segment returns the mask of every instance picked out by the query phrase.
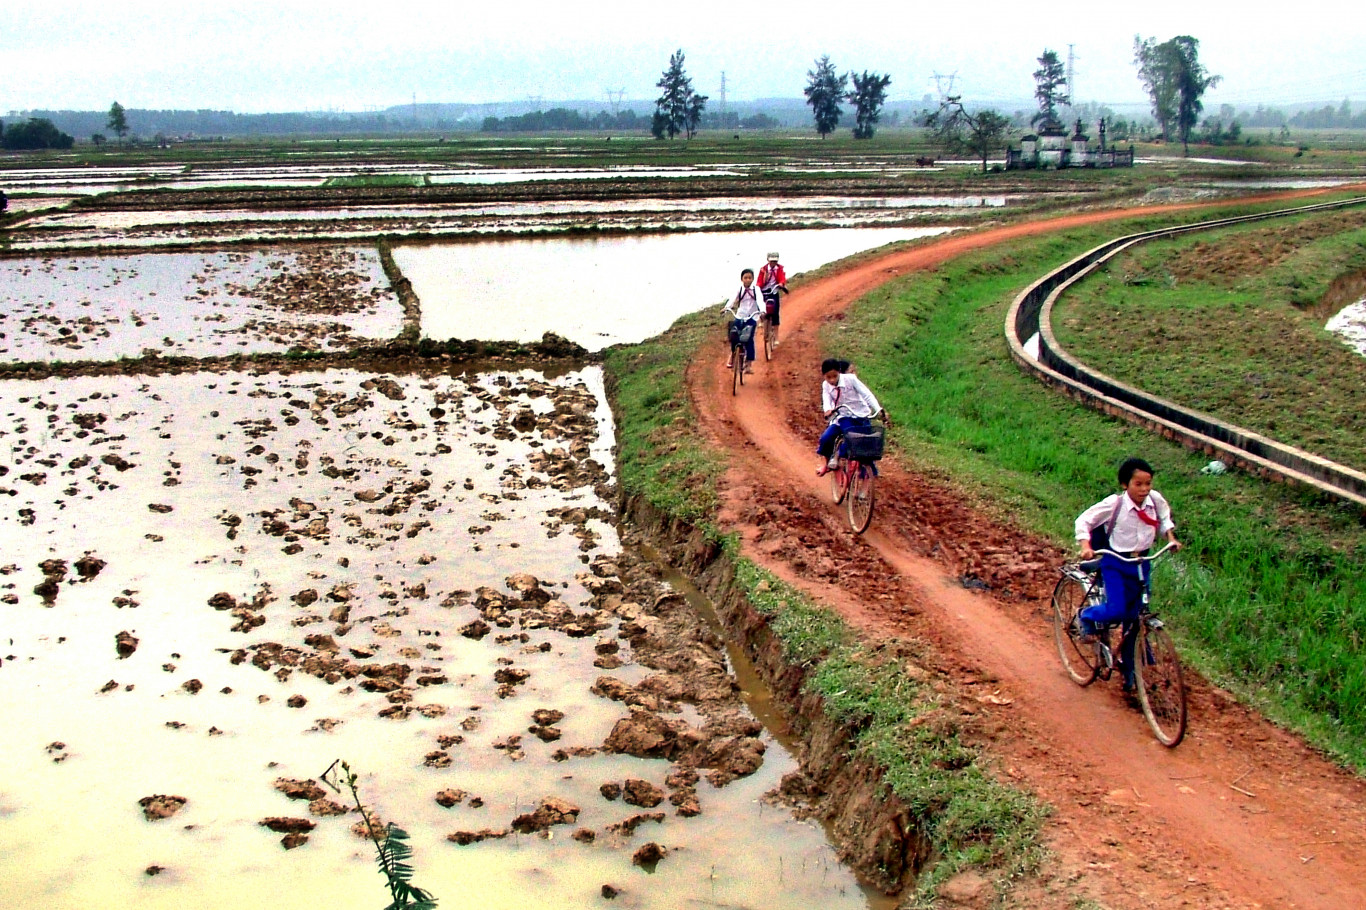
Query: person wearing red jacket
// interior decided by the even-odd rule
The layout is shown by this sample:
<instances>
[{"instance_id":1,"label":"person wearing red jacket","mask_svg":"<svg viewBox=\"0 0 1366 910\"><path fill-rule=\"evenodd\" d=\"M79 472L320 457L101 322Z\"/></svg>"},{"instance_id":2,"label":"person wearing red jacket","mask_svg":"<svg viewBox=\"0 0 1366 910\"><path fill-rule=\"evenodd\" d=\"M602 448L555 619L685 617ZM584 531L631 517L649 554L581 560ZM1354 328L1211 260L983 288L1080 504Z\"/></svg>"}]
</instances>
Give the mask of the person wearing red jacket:
<instances>
[{"instance_id":1,"label":"person wearing red jacket","mask_svg":"<svg viewBox=\"0 0 1366 910\"><path fill-rule=\"evenodd\" d=\"M763 294L766 310L771 319L774 347L778 345L778 329L780 322L780 295L787 293L785 270L779 262L779 252L770 252L767 256L767 261L757 275L756 282Z\"/></svg>"}]
</instances>

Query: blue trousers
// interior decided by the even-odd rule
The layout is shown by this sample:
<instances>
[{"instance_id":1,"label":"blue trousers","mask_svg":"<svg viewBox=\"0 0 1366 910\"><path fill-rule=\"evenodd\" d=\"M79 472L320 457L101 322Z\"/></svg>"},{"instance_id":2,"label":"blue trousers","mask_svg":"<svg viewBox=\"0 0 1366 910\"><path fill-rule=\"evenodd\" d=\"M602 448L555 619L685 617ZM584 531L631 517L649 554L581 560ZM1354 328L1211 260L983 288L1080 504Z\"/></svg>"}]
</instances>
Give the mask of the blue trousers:
<instances>
[{"instance_id":1,"label":"blue trousers","mask_svg":"<svg viewBox=\"0 0 1366 910\"><path fill-rule=\"evenodd\" d=\"M749 362L753 362L756 356L754 336L757 325L757 318L742 320L737 318L731 323L728 345L733 348L736 340L748 325L750 329L749 337L745 344L745 355Z\"/></svg>"},{"instance_id":2,"label":"blue trousers","mask_svg":"<svg viewBox=\"0 0 1366 910\"><path fill-rule=\"evenodd\" d=\"M833 454L836 439L842 439L845 431L848 427L871 426L871 419L862 417L848 417L842 416L834 423L830 424L822 434L818 444L817 453L827 459ZM844 454L844 448L841 441L841 454Z\"/></svg>"},{"instance_id":3,"label":"blue trousers","mask_svg":"<svg viewBox=\"0 0 1366 910\"><path fill-rule=\"evenodd\" d=\"M1150 565L1147 561L1137 564L1125 562L1105 553L1102 557L1101 572L1105 593L1105 602L1083 609L1080 615L1081 621L1095 625L1114 623L1130 624L1137 621L1142 605L1142 596L1149 580ZM1133 664L1135 636L1124 643L1119 658L1125 682L1129 687L1134 684Z\"/></svg>"}]
</instances>

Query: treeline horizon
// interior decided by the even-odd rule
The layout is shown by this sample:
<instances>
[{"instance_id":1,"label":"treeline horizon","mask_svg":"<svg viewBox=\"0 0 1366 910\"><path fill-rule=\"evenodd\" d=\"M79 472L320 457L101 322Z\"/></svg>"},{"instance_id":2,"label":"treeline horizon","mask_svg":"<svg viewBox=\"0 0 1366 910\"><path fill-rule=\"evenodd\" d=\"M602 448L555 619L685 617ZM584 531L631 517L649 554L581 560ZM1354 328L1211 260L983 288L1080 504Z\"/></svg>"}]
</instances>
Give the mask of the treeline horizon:
<instances>
[{"instance_id":1,"label":"treeline horizon","mask_svg":"<svg viewBox=\"0 0 1366 910\"><path fill-rule=\"evenodd\" d=\"M397 106L374 112L296 112L241 114L225 110L163 110L128 108L126 112L130 135L138 140L287 135L357 135L419 131L475 133L481 132L648 131L651 117L631 109L612 111L592 102L565 102L500 117L485 112L515 106L440 104ZM1217 115L1227 127L1234 119L1245 129L1366 129L1366 106L1356 113L1349 98L1336 105L1239 106L1221 105ZM757 102L734 102L726 112L707 111L701 125L703 129L768 129L809 127L811 114L801 99L771 99ZM17 127L31 120L45 120L83 144L108 134L108 111L34 110L0 116L5 128ZM928 98L919 102L901 101L888 104L884 127L917 125L921 114L933 108ZM1075 112L1089 119L1099 116L1117 117L1110 105L1087 102L1076 106ZM1123 118L1136 127L1152 119L1148 114ZM1020 127L1028 110L1015 111L1012 120ZM1121 107L1140 108L1138 103Z\"/></svg>"}]
</instances>

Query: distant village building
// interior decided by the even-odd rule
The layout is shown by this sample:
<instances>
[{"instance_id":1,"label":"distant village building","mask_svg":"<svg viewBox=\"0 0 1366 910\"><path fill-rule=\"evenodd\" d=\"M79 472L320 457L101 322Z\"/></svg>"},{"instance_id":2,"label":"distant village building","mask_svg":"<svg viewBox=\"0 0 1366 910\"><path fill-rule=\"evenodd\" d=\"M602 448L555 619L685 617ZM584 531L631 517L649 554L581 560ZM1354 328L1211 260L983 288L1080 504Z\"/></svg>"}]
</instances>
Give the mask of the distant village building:
<instances>
[{"instance_id":1,"label":"distant village building","mask_svg":"<svg viewBox=\"0 0 1366 910\"><path fill-rule=\"evenodd\" d=\"M1106 145L1106 127L1103 117L1099 122L1099 147L1091 147L1089 137L1082 132L1082 123L1079 118L1070 137L1063 125L1055 120L1043 122L1038 134L1022 136L1020 149L1006 148L1006 169L1018 169L1084 167L1133 167L1134 151L1132 144L1126 151Z\"/></svg>"}]
</instances>

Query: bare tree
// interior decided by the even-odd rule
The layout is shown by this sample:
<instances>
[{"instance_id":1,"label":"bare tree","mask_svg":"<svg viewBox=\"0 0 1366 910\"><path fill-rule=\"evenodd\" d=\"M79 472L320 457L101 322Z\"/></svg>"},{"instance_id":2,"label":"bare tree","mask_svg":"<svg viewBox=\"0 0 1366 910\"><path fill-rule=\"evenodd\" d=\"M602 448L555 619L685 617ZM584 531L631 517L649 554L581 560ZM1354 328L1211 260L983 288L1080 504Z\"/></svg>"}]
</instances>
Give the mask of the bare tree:
<instances>
[{"instance_id":1,"label":"bare tree","mask_svg":"<svg viewBox=\"0 0 1366 910\"><path fill-rule=\"evenodd\" d=\"M970 113L961 102L961 96L950 96L943 101L938 109L926 118L926 124L944 146L957 150L969 151L981 158L982 172L986 173L988 156L991 151L1004 145L1010 124L1009 118L994 110L988 109Z\"/></svg>"}]
</instances>

